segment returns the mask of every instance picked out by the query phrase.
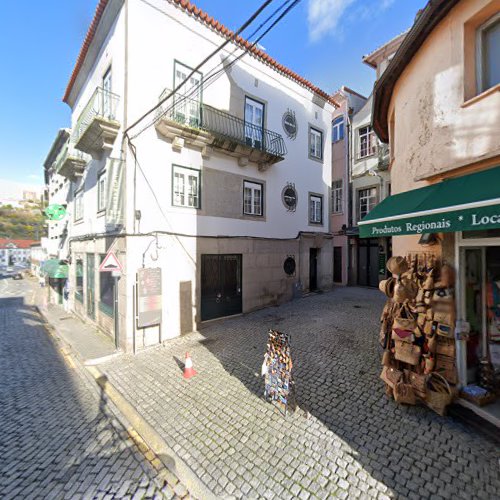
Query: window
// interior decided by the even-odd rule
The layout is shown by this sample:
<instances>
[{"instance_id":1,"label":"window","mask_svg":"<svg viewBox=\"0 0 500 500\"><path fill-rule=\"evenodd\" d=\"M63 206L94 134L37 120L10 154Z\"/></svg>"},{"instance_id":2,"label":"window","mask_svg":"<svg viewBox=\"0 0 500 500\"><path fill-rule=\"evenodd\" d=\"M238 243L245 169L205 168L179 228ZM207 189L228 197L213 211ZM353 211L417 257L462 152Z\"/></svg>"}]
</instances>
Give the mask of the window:
<instances>
[{"instance_id":1,"label":"window","mask_svg":"<svg viewBox=\"0 0 500 500\"><path fill-rule=\"evenodd\" d=\"M313 224L322 224L322 196L318 195L312 195L312 193L309 197L309 222Z\"/></svg>"},{"instance_id":2,"label":"window","mask_svg":"<svg viewBox=\"0 0 500 500\"><path fill-rule=\"evenodd\" d=\"M343 182L341 178L340 180L336 180L332 182L332 213L343 213Z\"/></svg>"},{"instance_id":3,"label":"window","mask_svg":"<svg viewBox=\"0 0 500 500\"><path fill-rule=\"evenodd\" d=\"M263 137L264 115L264 104L248 97L245 97L245 110L244 114L245 122L245 136L246 144L254 148L259 149L263 149Z\"/></svg>"},{"instance_id":4,"label":"window","mask_svg":"<svg viewBox=\"0 0 500 500\"><path fill-rule=\"evenodd\" d=\"M84 299L83 295L84 291L83 284L83 259L79 257L76 261L76 275L75 298L83 304Z\"/></svg>"},{"instance_id":5,"label":"window","mask_svg":"<svg viewBox=\"0 0 500 500\"><path fill-rule=\"evenodd\" d=\"M77 221L82 219L83 217L83 189L78 190L80 191L75 192L74 205L74 220Z\"/></svg>"},{"instance_id":6,"label":"window","mask_svg":"<svg viewBox=\"0 0 500 500\"><path fill-rule=\"evenodd\" d=\"M97 187L98 189L97 193L98 201L98 212L103 211L106 209L106 174L105 172L101 172L98 177Z\"/></svg>"},{"instance_id":7,"label":"window","mask_svg":"<svg viewBox=\"0 0 500 500\"><path fill-rule=\"evenodd\" d=\"M376 141L374 133L371 128L371 126L367 126L359 129L359 158L367 157L375 154L376 148Z\"/></svg>"},{"instance_id":8,"label":"window","mask_svg":"<svg viewBox=\"0 0 500 500\"><path fill-rule=\"evenodd\" d=\"M374 207L377 203L377 187L371 187L373 188L362 189L358 191L358 221L364 218Z\"/></svg>"},{"instance_id":9,"label":"window","mask_svg":"<svg viewBox=\"0 0 500 500\"><path fill-rule=\"evenodd\" d=\"M175 206L195 208L200 208L200 170L192 169L173 165L173 183L172 204Z\"/></svg>"},{"instance_id":10,"label":"window","mask_svg":"<svg viewBox=\"0 0 500 500\"><path fill-rule=\"evenodd\" d=\"M477 69L478 91L480 93L500 83L500 14L497 14L477 29L476 47L477 53L476 65Z\"/></svg>"},{"instance_id":11,"label":"window","mask_svg":"<svg viewBox=\"0 0 500 500\"><path fill-rule=\"evenodd\" d=\"M312 158L321 160L323 156L323 133L315 128L309 127L309 157Z\"/></svg>"},{"instance_id":12,"label":"window","mask_svg":"<svg viewBox=\"0 0 500 500\"><path fill-rule=\"evenodd\" d=\"M105 117L110 118L114 118L113 108L112 103L112 94L111 96L112 88L112 74L111 67L109 67L103 77L102 85L103 91L102 103L103 107L103 113Z\"/></svg>"},{"instance_id":13,"label":"window","mask_svg":"<svg viewBox=\"0 0 500 500\"><path fill-rule=\"evenodd\" d=\"M190 76L189 80L181 86L174 97L174 110L173 115L176 121L195 127L199 126L200 120L201 91L202 85L202 73L196 72ZM187 76L191 73L192 69L177 61L174 61L174 89L186 80ZM180 96L190 96L186 98L178 97Z\"/></svg>"},{"instance_id":14,"label":"window","mask_svg":"<svg viewBox=\"0 0 500 500\"><path fill-rule=\"evenodd\" d=\"M332 125L332 140L333 142L337 142L344 139L344 117L342 116L338 116L340 117L335 118Z\"/></svg>"},{"instance_id":15,"label":"window","mask_svg":"<svg viewBox=\"0 0 500 500\"><path fill-rule=\"evenodd\" d=\"M99 272L99 285L100 289L99 302L99 306L100 310L110 316L113 316L114 288L114 279L111 272ZM100 263L102 264L107 254L100 254Z\"/></svg>"},{"instance_id":16,"label":"window","mask_svg":"<svg viewBox=\"0 0 500 500\"><path fill-rule=\"evenodd\" d=\"M246 181L244 181L244 186L243 209L244 215L263 216L263 186L262 184Z\"/></svg>"}]
</instances>

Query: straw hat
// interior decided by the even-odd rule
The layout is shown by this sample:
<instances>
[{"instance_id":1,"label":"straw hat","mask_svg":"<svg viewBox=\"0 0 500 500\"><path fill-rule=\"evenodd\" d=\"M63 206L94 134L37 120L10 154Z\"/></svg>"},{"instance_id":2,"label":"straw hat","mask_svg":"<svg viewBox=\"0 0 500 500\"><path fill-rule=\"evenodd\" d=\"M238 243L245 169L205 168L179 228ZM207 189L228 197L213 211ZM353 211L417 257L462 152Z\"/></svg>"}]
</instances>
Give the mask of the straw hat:
<instances>
[{"instance_id":1,"label":"straw hat","mask_svg":"<svg viewBox=\"0 0 500 500\"><path fill-rule=\"evenodd\" d=\"M408 271L408 264L405 258L401 256L392 256L387 262L386 267L392 274L399 275Z\"/></svg>"},{"instance_id":2,"label":"straw hat","mask_svg":"<svg viewBox=\"0 0 500 500\"><path fill-rule=\"evenodd\" d=\"M387 296L387 297L392 298L394 293L395 280L391 276L391 278L384 280L380 281L379 286L379 290Z\"/></svg>"},{"instance_id":3,"label":"straw hat","mask_svg":"<svg viewBox=\"0 0 500 500\"><path fill-rule=\"evenodd\" d=\"M404 302L407 300L414 300L418 292L418 288L417 284L413 281L408 279L402 279L397 282L394 287L394 293L393 298L395 302L400 303Z\"/></svg>"}]
</instances>

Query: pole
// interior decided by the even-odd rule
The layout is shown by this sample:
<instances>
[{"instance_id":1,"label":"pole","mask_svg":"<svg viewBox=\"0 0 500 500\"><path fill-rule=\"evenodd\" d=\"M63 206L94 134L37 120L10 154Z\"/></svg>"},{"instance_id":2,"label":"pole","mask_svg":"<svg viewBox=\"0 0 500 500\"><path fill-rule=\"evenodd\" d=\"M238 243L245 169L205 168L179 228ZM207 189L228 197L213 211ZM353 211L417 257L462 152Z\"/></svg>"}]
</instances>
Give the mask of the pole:
<instances>
[{"instance_id":1,"label":"pole","mask_svg":"<svg viewBox=\"0 0 500 500\"><path fill-rule=\"evenodd\" d=\"M113 310L114 318L114 324L115 344L116 348L119 349L120 347L119 323L118 312L118 282L119 276L113 276L114 282L114 306Z\"/></svg>"}]
</instances>

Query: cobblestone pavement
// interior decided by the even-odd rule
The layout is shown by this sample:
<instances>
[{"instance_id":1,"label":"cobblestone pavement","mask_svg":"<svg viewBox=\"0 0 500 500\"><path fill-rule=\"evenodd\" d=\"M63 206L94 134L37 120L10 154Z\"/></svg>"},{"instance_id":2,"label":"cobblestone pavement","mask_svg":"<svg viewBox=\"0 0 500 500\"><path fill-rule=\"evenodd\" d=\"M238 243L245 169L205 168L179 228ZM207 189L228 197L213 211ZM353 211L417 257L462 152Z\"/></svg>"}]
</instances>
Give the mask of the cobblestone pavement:
<instances>
[{"instance_id":1,"label":"cobblestone pavement","mask_svg":"<svg viewBox=\"0 0 500 500\"><path fill-rule=\"evenodd\" d=\"M282 306L214 323L198 334L192 334L136 356L125 356L101 366L113 382L217 496L253 498L357 498L498 498L500 487L499 449L449 417L443 418L422 407L401 407L386 399L379 375L381 366L377 343L379 317L383 302L379 291L357 288L346 288L292 302ZM286 418L262 399L263 385L260 373L269 327L292 334L292 352L299 410ZM186 350L192 354L197 376L189 380L182 379L180 366Z\"/></svg>"},{"instance_id":2,"label":"cobblestone pavement","mask_svg":"<svg viewBox=\"0 0 500 500\"><path fill-rule=\"evenodd\" d=\"M25 297L31 294L26 283L0 280L0 498L126 498L151 498L174 497L173 492L167 485L163 495L160 482L155 480L156 472L139 452L123 427L119 424L106 401L82 375L64 361L57 343L49 336L34 308L26 304Z\"/></svg>"}]
</instances>

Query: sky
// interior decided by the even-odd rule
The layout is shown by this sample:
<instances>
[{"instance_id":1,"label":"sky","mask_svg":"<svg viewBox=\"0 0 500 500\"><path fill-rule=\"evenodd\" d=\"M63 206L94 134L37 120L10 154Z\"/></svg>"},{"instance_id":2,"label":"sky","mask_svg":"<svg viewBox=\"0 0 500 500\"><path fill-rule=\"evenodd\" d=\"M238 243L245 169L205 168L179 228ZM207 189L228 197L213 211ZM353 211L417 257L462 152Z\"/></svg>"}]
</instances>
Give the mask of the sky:
<instances>
[{"instance_id":1,"label":"sky","mask_svg":"<svg viewBox=\"0 0 500 500\"><path fill-rule=\"evenodd\" d=\"M97 4L97 0L28 0L20 10L18 2L3 2L0 20L0 91L2 106L0 114L0 182L13 181L30 185L43 183L43 163L59 128L66 127L70 124L70 108L62 102L63 94ZM426 0L302 0L260 43L271 56L331 94L344 84L367 96L371 93L375 71L362 63L361 58L411 26L418 10L425 6ZM236 29L262 4L263 0L192 0L195 4L232 29ZM249 35L283 0L275 0L245 34Z\"/></svg>"}]
</instances>

